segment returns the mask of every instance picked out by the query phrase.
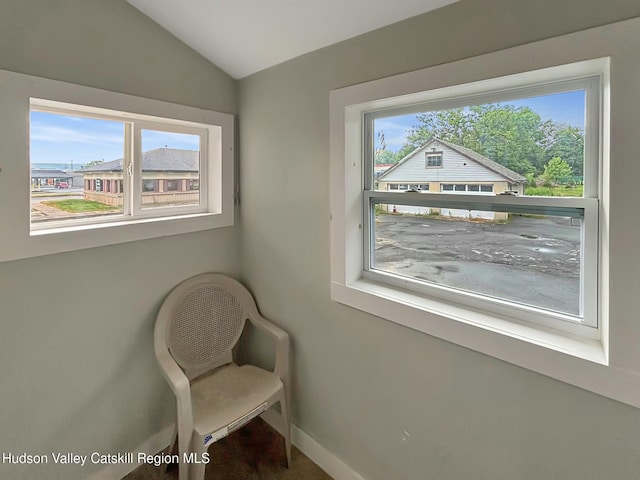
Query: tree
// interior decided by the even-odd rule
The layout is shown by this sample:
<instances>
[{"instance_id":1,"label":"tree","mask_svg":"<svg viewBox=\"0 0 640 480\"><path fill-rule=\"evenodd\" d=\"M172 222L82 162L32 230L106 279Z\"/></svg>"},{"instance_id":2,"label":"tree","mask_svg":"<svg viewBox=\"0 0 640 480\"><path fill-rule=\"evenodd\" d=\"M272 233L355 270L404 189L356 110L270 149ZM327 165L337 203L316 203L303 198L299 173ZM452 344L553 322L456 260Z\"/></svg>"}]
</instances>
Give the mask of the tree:
<instances>
[{"instance_id":1,"label":"tree","mask_svg":"<svg viewBox=\"0 0 640 480\"><path fill-rule=\"evenodd\" d=\"M528 107L515 107L511 105L488 104L426 113L417 116L419 124L411 129L399 156L404 156L433 138L438 138L468 148L489 158L523 175L542 171L546 154L544 146L553 122L543 122L539 115Z\"/></svg>"},{"instance_id":2,"label":"tree","mask_svg":"<svg viewBox=\"0 0 640 480\"><path fill-rule=\"evenodd\" d=\"M104 160L93 160L95 161L91 161L84 164L81 168L84 168L102 164L104 163Z\"/></svg>"},{"instance_id":3,"label":"tree","mask_svg":"<svg viewBox=\"0 0 640 480\"><path fill-rule=\"evenodd\" d=\"M549 120L543 121L539 115L529 107L516 107L512 105L486 104L424 113L417 116L418 124L413 126L408 133L402 148L396 155L396 162L432 139L437 138L471 149L522 175L532 178L544 173L551 159L560 158L570 167L571 173L564 176L583 175L584 151L584 136L581 129Z\"/></svg>"},{"instance_id":4,"label":"tree","mask_svg":"<svg viewBox=\"0 0 640 480\"><path fill-rule=\"evenodd\" d=\"M547 151L548 158L560 157L568 163L571 168L574 175L583 176L584 154L584 134L579 128L565 125L558 125L558 129L553 132L552 142Z\"/></svg>"},{"instance_id":5,"label":"tree","mask_svg":"<svg viewBox=\"0 0 640 480\"><path fill-rule=\"evenodd\" d=\"M379 150L375 152L374 161L375 164L390 164L395 163L398 161L395 154L388 150Z\"/></svg>"},{"instance_id":6,"label":"tree","mask_svg":"<svg viewBox=\"0 0 640 480\"><path fill-rule=\"evenodd\" d=\"M555 184L565 181L571 177L572 173L571 167L567 162L562 159L558 157L553 157L544 168L543 178L548 181Z\"/></svg>"}]
</instances>

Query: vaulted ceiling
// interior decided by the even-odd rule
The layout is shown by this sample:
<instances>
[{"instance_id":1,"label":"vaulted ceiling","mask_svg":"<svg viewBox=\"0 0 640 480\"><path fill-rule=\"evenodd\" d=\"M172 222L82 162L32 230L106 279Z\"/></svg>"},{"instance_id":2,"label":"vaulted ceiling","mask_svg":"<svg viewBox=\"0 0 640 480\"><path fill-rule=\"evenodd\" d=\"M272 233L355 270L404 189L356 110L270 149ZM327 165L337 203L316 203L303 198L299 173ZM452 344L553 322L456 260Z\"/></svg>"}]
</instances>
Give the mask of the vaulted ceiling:
<instances>
[{"instance_id":1,"label":"vaulted ceiling","mask_svg":"<svg viewBox=\"0 0 640 480\"><path fill-rule=\"evenodd\" d=\"M126 0L132 5L233 77L242 78L256 72L309 52L381 27L454 3L459 0L400 0L386 1L364 0L132 0Z\"/></svg>"}]
</instances>

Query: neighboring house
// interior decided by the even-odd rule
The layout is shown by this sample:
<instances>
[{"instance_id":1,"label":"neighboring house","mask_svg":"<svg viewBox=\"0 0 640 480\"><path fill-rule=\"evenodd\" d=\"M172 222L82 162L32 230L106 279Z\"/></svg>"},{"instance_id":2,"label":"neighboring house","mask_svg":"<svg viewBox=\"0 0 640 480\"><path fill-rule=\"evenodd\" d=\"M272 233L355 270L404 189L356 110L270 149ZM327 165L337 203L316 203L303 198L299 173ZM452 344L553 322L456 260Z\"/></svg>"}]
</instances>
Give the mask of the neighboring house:
<instances>
[{"instance_id":1,"label":"neighboring house","mask_svg":"<svg viewBox=\"0 0 640 480\"><path fill-rule=\"evenodd\" d=\"M31 169L31 189L37 189L45 187L54 187L63 182L72 185L73 183L73 175L67 173L61 170L37 169Z\"/></svg>"},{"instance_id":2,"label":"neighboring house","mask_svg":"<svg viewBox=\"0 0 640 480\"><path fill-rule=\"evenodd\" d=\"M164 147L142 153L142 207L147 207L171 204L190 204L199 202L199 181L200 177L199 162L199 152L193 150L173 149ZM84 199L120 207L123 203L123 159L119 159L82 169L82 173L84 177Z\"/></svg>"},{"instance_id":3,"label":"neighboring house","mask_svg":"<svg viewBox=\"0 0 640 480\"><path fill-rule=\"evenodd\" d=\"M394 164L390 163L392 164L375 164L374 167L374 176L376 179L390 168L394 166Z\"/></svg>"},{"instance_id":4,"label":"neighboring house","mask_svg":"<svg viewBox=\"0 0 640 480\"><path fill-rule=\"evenodd\" d=\"M388 191L401 191L416 190L421 192L487 195L494 195L509 191L520 195L524 194L525 177L470 149L437 139L433 139L406 156L400 162L377 177L377 190ZM494 219L500 219L507 214L493 214L489 212L470 212L461 210L441 209L439 214L460 217L478 217ZM395 205L381 206L393 212L425 214L439 211L438 209Z\"/></svg>"}]
</instances>

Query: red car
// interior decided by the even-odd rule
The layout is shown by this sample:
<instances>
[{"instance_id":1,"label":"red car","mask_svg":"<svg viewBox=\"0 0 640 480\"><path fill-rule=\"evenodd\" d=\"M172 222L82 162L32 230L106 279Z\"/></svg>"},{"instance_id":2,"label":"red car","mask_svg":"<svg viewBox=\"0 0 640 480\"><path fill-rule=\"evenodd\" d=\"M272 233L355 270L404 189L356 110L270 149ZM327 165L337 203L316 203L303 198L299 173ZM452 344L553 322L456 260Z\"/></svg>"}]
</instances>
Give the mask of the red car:
<instances>
[{"instance_id":1,"label":"red car","mask_svg":"<svg viewBox=\"0 0 640 480\"><path fill-rule=\"evenodd\" d=\"M69 188L69 184L66 182L59 182L56 186L56 188Z\"/></svg>"}]
</instances>

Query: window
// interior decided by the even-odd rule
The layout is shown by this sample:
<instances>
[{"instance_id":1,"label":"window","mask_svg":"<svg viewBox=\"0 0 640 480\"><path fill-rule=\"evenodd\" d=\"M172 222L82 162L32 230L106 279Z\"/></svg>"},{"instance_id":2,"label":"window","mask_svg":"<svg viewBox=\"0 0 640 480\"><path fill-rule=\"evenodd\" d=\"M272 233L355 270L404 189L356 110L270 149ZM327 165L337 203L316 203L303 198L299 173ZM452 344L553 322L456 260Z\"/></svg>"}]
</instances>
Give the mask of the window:
<instances>
[{"instance_id":1,"label":"window","mask_svg":"<svg viewBox=\"0 0 640 480\"><path fill-rule=\"evenodd\" d=\"M597 328L597 286L590 279L597 276L598 237L598 129L585 129L584 118L599 119L599 77L587 76L582 78L522 86L516 89L491 91L469 96L455 97L364 112L362 137L369 139L385 137L380 125L401 124L409 116L414 124L406 124L407 135L403 144L408 151L426 150L427 167L442 167L434 174L427 169L420 175L417 153L406 155L402 162L378 178L379 183L387 179L418 178L422 180L446 179L452 183L441 183L443 197L432 191L427 195L411 195L419 190L416 184L399 184L398 193L377 191L373 181L374 142L367 144L361 160L365 174L364 186L361 194L367 234L362 237L364 257L362 276L381 283L403 287L429 297L455 300L459 304L494 312L506 312L516 318L572 331L577 327ZM505 194L515 182L520 191L520 196L497 196L493 186L497 184ZM495 183L455 183L456 179L482 181L490 180ZM464 118L465 132L460 135L459 118ZM564 138L571 133L576 140L570 145ZM441 161L445 153L450 159L445 167ZM580 176L582 186L571 180ZM425 215L430 217L427 224L420 218Z\"/></svg>"},{"instance_id":2,"label":"window","mask_svg":"<svg viewBox=\"0 0 640 480\"><path fill-rule=\"evenodd\" d=\"M426 153L426 166L427 168L438 167L442 167L443 161L442 152L437 152L439 153Z\"/></svg>"},{"instance_id":3,"label":"window","mask_svg":"<svg viewBox=\"0 0 640 480\"><path fill-rule=\"evenodd\" d=\"M600 207L602 196L601 132L607 59L589 61L444 88L418 91L414 80L403 85L407 96L390 86L359 91L357 86L344 88L332 98L332 108L342 108L343 127L332 131L339 140L333 151L332 167L344 166L344 177L332 186L332 235L332 299L422 331L469 344L469 338L478 338L478 348L486 352L484 337L467 332L471 326L504 335L530 339L534 343L586 358L603 360L599 281L601 252ZM411 133L394 147L402 160L376 178L379 189L373 179L373 159L377 140L390 125ZM446 119L465 117L478 120L461 135ZM428 162L432 153L448 159L437 168L423 168L440 162ZM429 184L428 191L404 191L406 186ZM423 86L430 83L426 73L418 72L405 77L421 76ZM562 105L561 109L543 109L541 105ZM490 352L499 356L502 340ZM444 319L435 330L433 316ZM593 350L576 347L583 342L593 346ZM571 118L559 115L560 110L573 113ZM575 143L557 142L572 137ZM469 327L452 326L460 321ZM351 94L361 101L348 99Z\"/></svg>"},{"instance_id":4,"label":"window","mask_svg":"<svg viewBox=\"0 0 640 480\"><path fill-rule=\"evenodd\" d=\"M166 190L169 191L175 191L179 190L179 184L178 180L167 180L166 183Z\"/></svg>"},{"instance_id":5,"label":"window","mask_svg":"<svg viewBox=\"0 0 640 480\"><path fill-rule=\"evenodd\" d=\"M4 205L16 205L0 211L0 222L12 226L0 240L0 261L4 261L210 229L233 225L235 185L234 176L234 120L233 115L122 94L12 72L0 71L5 81L0 92L0 119L6 127L0 130L4 150L14 161L2 168L3 187L0 192ZM166 180L177 182L177 190L164 189ZM148 179L154 181L154 191L149 191ZM152 155L166 148L166 155Z\"/></svg>"},{"instance_id":6,"label":"window","mask_svg":"<svg viewBox=\"0 0 640 480\"><path fill-rule=\"evenodd\" d=\"M123 217L137 218L158 217L207 212L207 190L197 189L182 193L182 184L187 181L198 182L207 170L207 144L210 132L201 125L159 120L155 123L147 119L138 119L131 115L125 120L116 114L103 112L97 109L77 111L72 105L33 100L31 108L31 156L32 172L37 172L40 165L66 158L75 158L72 165L66 164L66 173L91 181L93 188L70 190L54 198L43 188L32 189L32 231L51 229L51 225L84 225L119 220ZM67 132L66 140L48 137L41 132L63 129Z\"/></svg>"}]
</instances>

